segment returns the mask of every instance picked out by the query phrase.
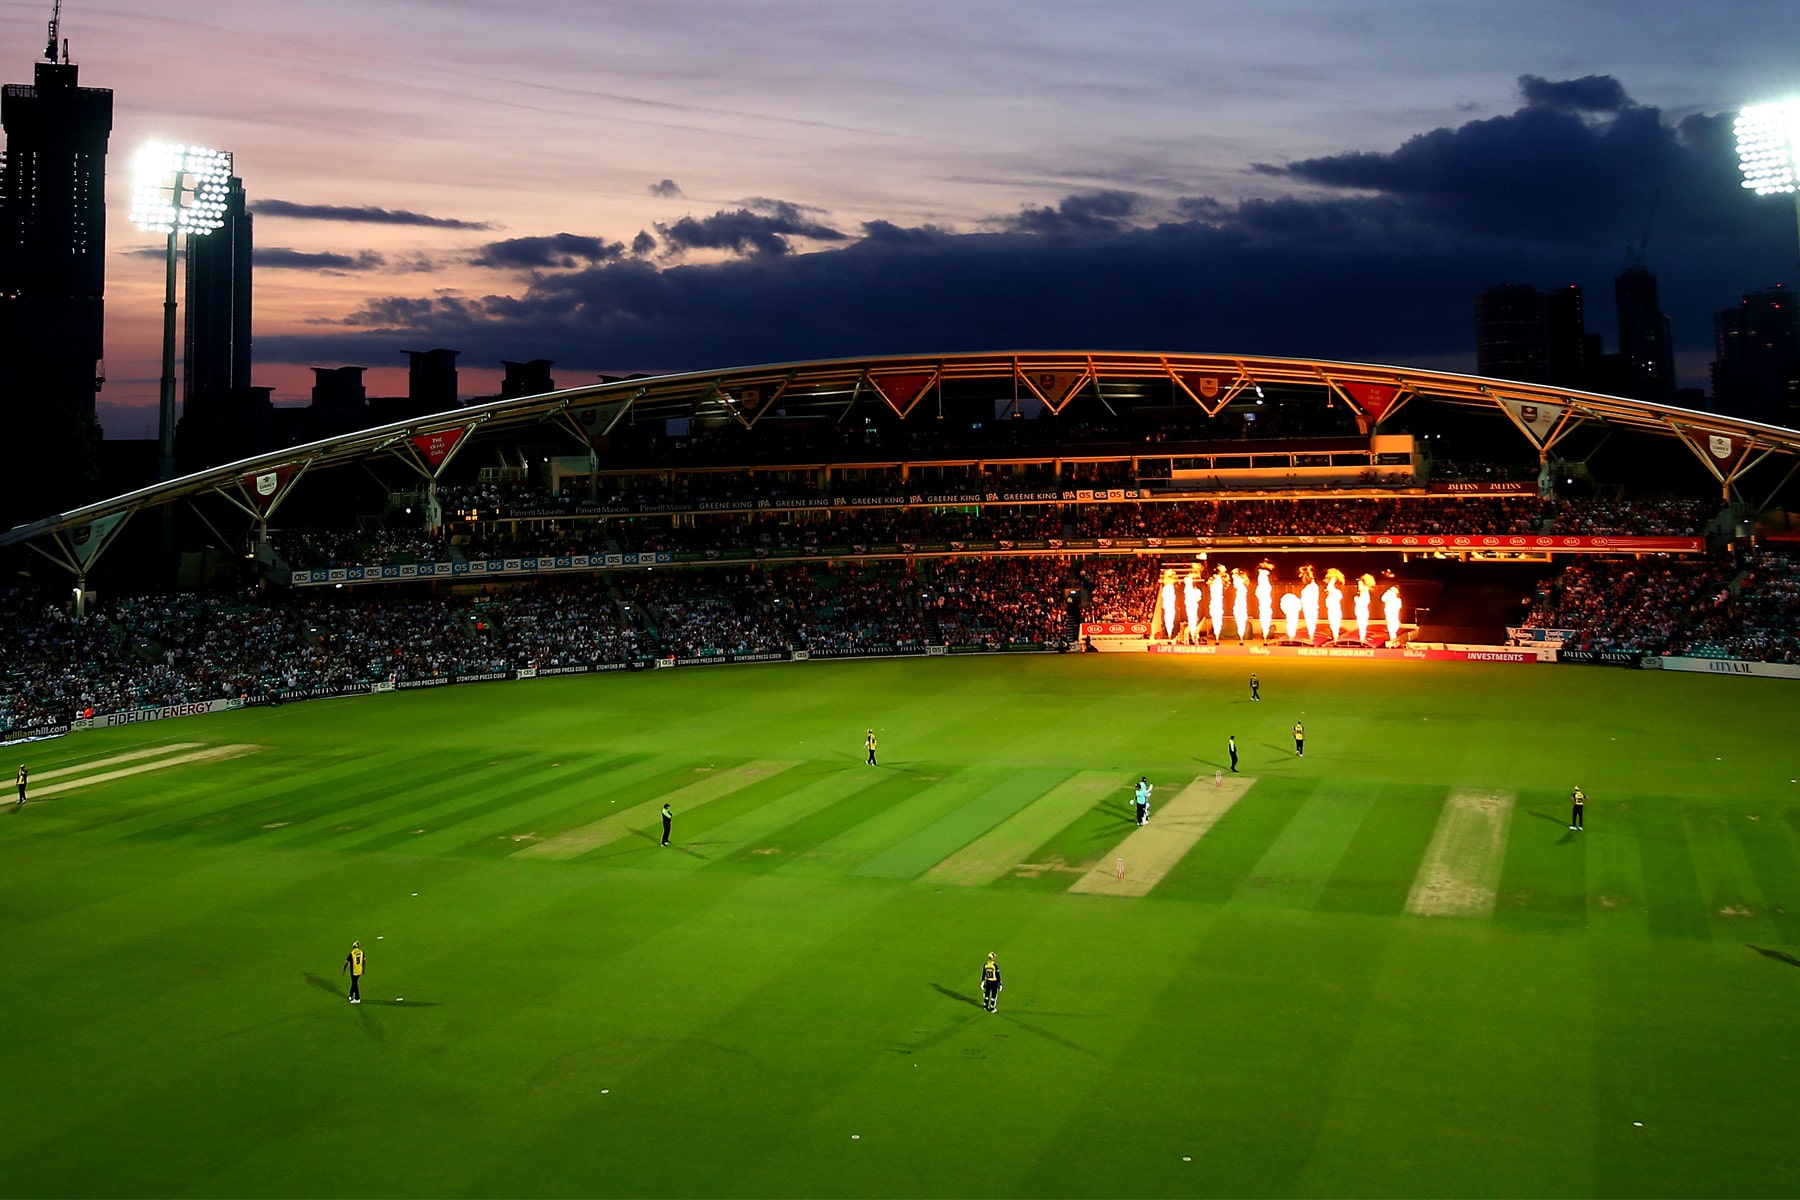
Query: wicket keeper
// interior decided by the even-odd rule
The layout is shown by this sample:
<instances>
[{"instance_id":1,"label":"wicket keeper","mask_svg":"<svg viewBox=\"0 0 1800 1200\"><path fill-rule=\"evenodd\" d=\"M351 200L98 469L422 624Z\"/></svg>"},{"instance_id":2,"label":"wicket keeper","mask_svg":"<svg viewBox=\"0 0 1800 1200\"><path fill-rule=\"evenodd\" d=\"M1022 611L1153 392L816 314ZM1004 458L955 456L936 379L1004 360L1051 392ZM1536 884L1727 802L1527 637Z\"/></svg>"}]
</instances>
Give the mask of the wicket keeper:
<instances>
[{"instance_id":1,"label":"wicket keeper","mask_svg":"<svg viewBox=\"0 0 1800 1200\"><path fill-rule=\"evenodd\" d=\"M998 997L1002 989L1001 973L994 953L990 952L982 968L981 981L983 996L983 1006L986 1011L997 1012Z\"/></svg>"}]
</instances>

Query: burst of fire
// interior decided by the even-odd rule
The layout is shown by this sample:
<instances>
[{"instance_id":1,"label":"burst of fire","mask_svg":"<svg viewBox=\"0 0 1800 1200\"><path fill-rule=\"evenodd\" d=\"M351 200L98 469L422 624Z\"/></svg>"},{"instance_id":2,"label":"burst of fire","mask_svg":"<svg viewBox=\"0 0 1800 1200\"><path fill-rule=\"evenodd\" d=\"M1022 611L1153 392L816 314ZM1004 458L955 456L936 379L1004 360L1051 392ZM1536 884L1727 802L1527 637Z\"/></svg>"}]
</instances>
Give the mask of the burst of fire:
<instances>
[{"instance_id":1,"label":"burst of fire","mask_svg":"<svg viewBox=\"0 0 1800 1200\"><path fill-rule=\"evenodd\" d=\"M1316 642L1322 615L1332 642L1344 636L1346 574L1335 566L1323 572L1323 585L1311 564L1299 567L1298 584L1277 592L1273 563L1259 563L1253 584L1248 571L1215 564L1209 575L1203 562L1163 570L1157 611L1152 617L1153 626L1160 624L1163 638L1197 644L1208 641L1222 642L1227 635L1227 611L1240 643L1252 634L1250 600L1255 599L1256 634L1263 639ZM1357 576L1352 602L1356 641L1369 645L1378 580L1367 573ZM1390 585L1378 594L1385 623L1385 644L1398 645L1401 633L1402 598L1398 586ZM1281 617L1281 629L1276 628L1276 609Z\"/></svg>"},{"instance_id":2,"label":"burst of fire","mask_svg":"<svg viewBox=\"0 0 1800 1200\"><path fill-rule=\"evenodd\" d=\"M1373 576L1365 573L1358 578L1354 609L1358 640L1366 644L1368 640L1368 632L1371 602L1371 598L1375 584Z\"/></svg>"}]
</instances>

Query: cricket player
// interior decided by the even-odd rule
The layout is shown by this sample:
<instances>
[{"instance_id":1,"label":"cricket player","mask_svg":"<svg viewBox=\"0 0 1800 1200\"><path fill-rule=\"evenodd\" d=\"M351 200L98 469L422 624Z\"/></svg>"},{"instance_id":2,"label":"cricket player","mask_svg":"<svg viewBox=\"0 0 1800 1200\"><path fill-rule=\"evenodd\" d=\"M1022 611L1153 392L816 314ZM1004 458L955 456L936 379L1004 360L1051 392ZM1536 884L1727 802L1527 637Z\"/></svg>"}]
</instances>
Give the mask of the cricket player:
<instances>
[{"instance_id":1,"label":"cricket player","mask_svg":"<svg viewBox=\"0 0 1800 1200\"><path fill-rule=\"evenodd\" d=\"M662 833L661 845L665 847L670 844L672 825L672 811L670 805L665 802L661 809Z\"/></svg>"},{"instance_id":2,"label":"cricket player","mask_svg":"<svg viewBox=\"0 0 1800 1200\"><path fill-rule=\"evenodd\" d=\"M866 730L865 745L867 752L867 765L877 765L877 739L872 729Z\"/></svg>"},{"instance_id":3,"label":"cricket player","mask_svg":"<svg viewBox=\"0 0 1800 1200\"><path fill-rule=\"evenodd\" d=\"M1260 684L1257 674L1253 672L1250 677L1250 683L1251 697L1253 701L1260 701Z\"/></svg>"},{"instance_id":4,"label":"cricket player","mask_svg":"<svg viewBox=\"0 0 1800 1200\"><path fill-rule=\"evenodd\" d=\"M1135 789L1133 802L1135 813L1136 824L1140 826L1146 824L1149 818L1150 800L1153 789L1153 785L1148 784L1147 776L1141 778Z\"/></svg>"},{"instance_id":5,"label":"cricket player","mask_svg":"<svg viewBox=\"0 0 1800 1200\"><path fill-rule=\"evenodd\" d=\"M981 983L983 995L983 1006L986 1011L997 1012L998 998L1003 986L999 967L994 953L990 952L982 968Z\"/></svg>"},{"instance_id":6,"label":"cricket player","mask_svg":"<svg viewBox=\"0 0 1800 1200\"><path fill-rule=\"evenodd\" d=\"M1239 757L1234 735L1228 735L1228 752L1230 760L1230 769L1232 773L1238 773L1239 769Z\"/></svg>"},{"instance_id":7,"label":"cricket player","mask_svg":"<svg viewBox=\"0 0 1800 1200\"><path fill-rule=\"evenodd\" d=\"M354 941L344 962L343 971L348 971L350 976L349 1002L353 1004L361 1004L359 983L365 969L365 954L358 941Z\"/></svg>"},{"instance_id":8,"label":"cricket player","mask_svg":"<svg viewBox=\"0 0 1800 1200\"><path fill-rule=\"evenodd\" d=\"M29 773L27 765L21 764L17 776L17 804L21 806L27 802L27 792Z\"/></svg>"},{"instance_id":9,"label":"cricket player","mask_svg":"<svg viewBox=\"0 0 1800 1200\"><path fill-rule=\"evenodd\" d=\"M1582 789L1577 786L1573 789L1571 799L1572 809L1570 830L1579 831L1584 831L1584 815L1585 795Z\"/></svg>"},{"instance_id":10,"label":"cricket player","mask_svg":"<svg viewBox=\"0 0 1800 1200\"><path fill-rule=\"evenodd\" d=\"M1305 734L1302 722L1296 721L1293 727L1293 733L1295 741L1296 752L1296 756L1300 757L1304 757L1304 746Z\"/></svg>"}]
</instances>

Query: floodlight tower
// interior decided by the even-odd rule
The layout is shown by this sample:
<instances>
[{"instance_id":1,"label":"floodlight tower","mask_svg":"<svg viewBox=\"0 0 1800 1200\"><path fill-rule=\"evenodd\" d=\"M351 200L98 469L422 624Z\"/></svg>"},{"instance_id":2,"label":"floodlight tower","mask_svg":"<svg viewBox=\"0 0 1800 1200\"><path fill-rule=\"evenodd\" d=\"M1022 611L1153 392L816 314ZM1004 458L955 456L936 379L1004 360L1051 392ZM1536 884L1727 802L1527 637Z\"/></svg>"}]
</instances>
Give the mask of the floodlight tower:
<instances>
[{"instance_id":1,"label":"floodlight tower","mask_svg":"<svg viewBox=\"0 0 1800 1200\"><path fill-rule=\"evenodd\" d=\"M1800 235L1800 97L1745 107L1739 112L1735 125L1740 166L1744 177L1743 186L1761 195L1792 194L1795 198L1797 236Z\"/></svg>"},{"instance_id":2,"label":"floodlight tower","mask_svg":"<svg viewBox=\"0 0 1800 1200\"><path fill-rule=\"evenodd\" d=\"M143 231L167 234L167 243L161 388L159 407L159 481L174 478L175 387L176 270L178 238L182 235L205 235L220 228L225 218L232 159L230 152L151 141L137 154L131 220Z\"/></svg>"}]
</instances>

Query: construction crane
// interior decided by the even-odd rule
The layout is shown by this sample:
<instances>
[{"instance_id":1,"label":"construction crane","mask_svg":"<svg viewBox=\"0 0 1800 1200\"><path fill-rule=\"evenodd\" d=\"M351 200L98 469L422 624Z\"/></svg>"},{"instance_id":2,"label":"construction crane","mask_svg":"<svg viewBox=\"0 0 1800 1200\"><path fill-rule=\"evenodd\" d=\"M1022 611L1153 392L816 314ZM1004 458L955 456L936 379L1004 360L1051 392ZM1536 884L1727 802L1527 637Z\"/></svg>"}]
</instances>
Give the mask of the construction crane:
<instances>
[{"instance_id":1,"label":"construction crane","mask_svg":"<svg viewBox=\"0 0 1800 1200\"><path fill-rule=\"evenodd\" d=\"M58 61L58 52L61 0L55 0L52 17L49 22L47 43L44 55L45 60L54 63ZM61 62L66 65L68 61L68 48L66 39L61 39Z\"/></svg>"},{"instance_id":2,"label":"construction crane","mask_svg":"<svg viewBox=\"0 0 1800 1200\"><path fill-rule=\"evenodd\" d=\"M1627 269L1636 270L1643 270L1647 248L1651 235L1654 221L1660 202L1660 188L1653 193L1649 216L1639 237L1625 248L1627 259Z\"/></svg>"}]
</instances>

